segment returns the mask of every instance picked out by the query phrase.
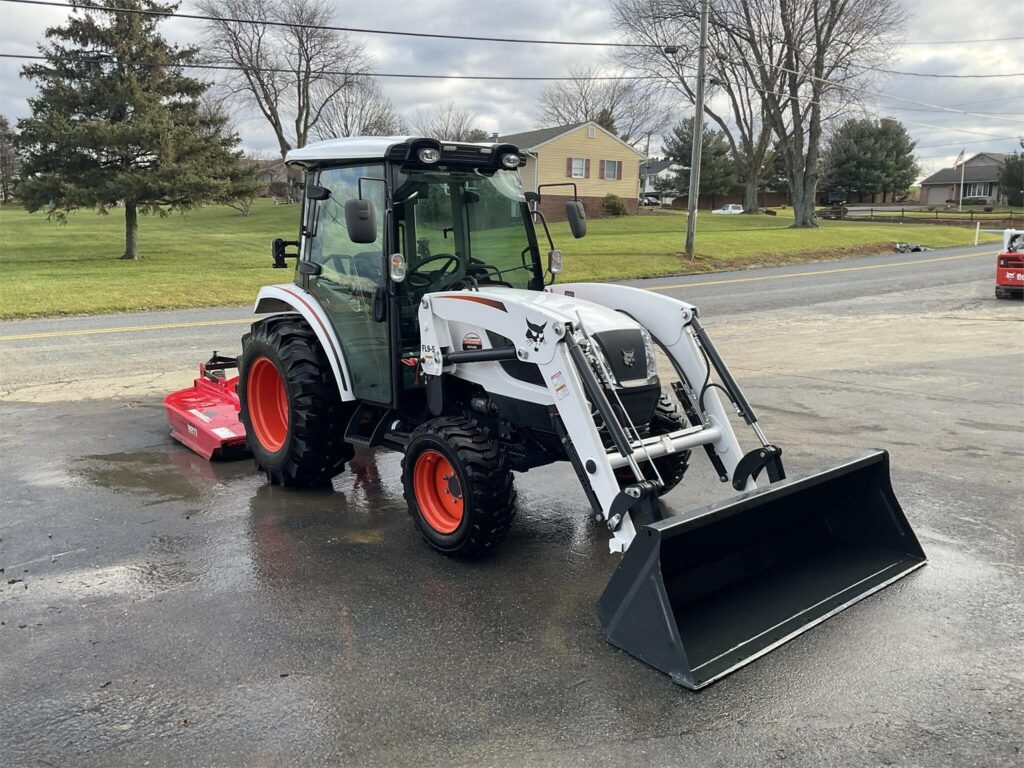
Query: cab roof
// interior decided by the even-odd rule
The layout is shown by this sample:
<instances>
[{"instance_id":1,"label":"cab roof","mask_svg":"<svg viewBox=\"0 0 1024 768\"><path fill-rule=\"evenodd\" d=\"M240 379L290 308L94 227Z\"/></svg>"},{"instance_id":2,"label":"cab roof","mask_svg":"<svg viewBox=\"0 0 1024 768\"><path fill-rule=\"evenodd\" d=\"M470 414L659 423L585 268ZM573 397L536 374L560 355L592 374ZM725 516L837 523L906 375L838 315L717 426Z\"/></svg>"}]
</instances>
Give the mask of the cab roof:
<instances>
[{"instance_id":1,"label":"cab roof","mask_svg":"<svg viewBox=\"0 0 1024 768\"><path fill-rule=\"evenodd\" d=\"M290 150L286 155L285 162L289 164L309 165L325 161L352 160L376 160L386 158L390 150L397 145L413 142L422 141L423 137L409 136L360 136L336 138L308 144L304 147ZM456 144L460 146L495 147L494 143L452 142L435 142L439 144Z\"/></svg>"}]
</instances>

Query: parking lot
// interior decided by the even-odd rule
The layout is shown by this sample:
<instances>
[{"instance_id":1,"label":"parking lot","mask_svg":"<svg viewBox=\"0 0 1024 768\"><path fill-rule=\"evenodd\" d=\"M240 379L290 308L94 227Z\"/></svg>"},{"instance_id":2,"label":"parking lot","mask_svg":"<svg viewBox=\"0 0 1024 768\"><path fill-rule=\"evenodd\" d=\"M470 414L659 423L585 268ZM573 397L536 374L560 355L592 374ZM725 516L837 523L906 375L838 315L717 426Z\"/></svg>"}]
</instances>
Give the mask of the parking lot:
<instances>
[{"instance_id":1,"label":"parking lot","mask_svg":"<svg viewBox=\"0 0 1024 768\"><path fill-rule=\"evenodd\" d=\"M268 486L249 461L209 464L168 439L161 395L188 382L211 349L232 354L249 315L242 308L0 323L0 525L0 681L0 764L16 766L225 765L493 765L1008 766L1021 764L1024 453L1024 313L1020 303L994 299L994 248L988 247L639 282L692 302L795 476L875 447L891 451L895 490L931 561L928 566L696 695L604 642L594 607L616 563L568 464L518 475L518 515L510 537L492 559L468 565L438 556L415 533L402 501L398 454L361 452L330 491L295 492ZM700 454L669 503L679 513L728 495Z\"/></svg>"}]
</instances>

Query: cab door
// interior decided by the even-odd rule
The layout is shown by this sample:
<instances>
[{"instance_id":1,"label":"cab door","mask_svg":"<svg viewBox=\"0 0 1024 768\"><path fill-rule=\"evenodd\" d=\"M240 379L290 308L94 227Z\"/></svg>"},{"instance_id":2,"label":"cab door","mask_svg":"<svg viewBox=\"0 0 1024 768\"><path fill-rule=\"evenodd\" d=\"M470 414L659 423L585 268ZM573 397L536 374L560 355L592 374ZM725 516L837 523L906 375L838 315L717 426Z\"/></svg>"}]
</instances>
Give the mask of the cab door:
<instances>
[{"instance_id":1,"label":"cab door","mask_svg":"<svg viewBox=\"0 0 1024 768\"><path fill-rule=\"evenodd\" d=\"M304 286L318 301L330 318L341 346L350 375L353 392L358 399L379 404L390 404L392 398L391 381L391 349L388 322L374 320L374 296L377 289L387 289L384 254L385 189L382 164L373 164L322 169L309 177L309 183L326 189L331 193L326 199L309 200L302 258L319 266L319 273L304 275ZM377 238L373 243L353 243L349 238L345 220L345 202L361 198L372 202L376 212Z\"/></svg>"}]
</instances>

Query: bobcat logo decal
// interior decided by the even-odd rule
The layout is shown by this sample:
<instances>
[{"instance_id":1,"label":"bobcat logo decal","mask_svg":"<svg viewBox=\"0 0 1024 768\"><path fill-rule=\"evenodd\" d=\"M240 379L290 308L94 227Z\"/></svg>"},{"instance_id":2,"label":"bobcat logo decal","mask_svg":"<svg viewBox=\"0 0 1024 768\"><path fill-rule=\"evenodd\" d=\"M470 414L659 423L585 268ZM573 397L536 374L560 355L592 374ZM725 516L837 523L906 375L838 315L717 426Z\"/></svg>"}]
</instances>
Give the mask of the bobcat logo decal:
<instances>
[{"instance_id":1,"label":"bobcat logo decal","mask_svg":"<svg viewBox=\"0 0 1024 768\"><path fill-rule=\"evenodd\" d=\"M635 349L623 349L622 352L623 363L625 367L631 367L635 364L636 360Z\"/></svg>"},{"instance_id":2,"label":"bobcat logo decal","mask_svg":"<svg viewBox=\"0 0 1024 768\"><path fill-rule=\"evenodd\" d=\"M537 352L544 343L545 339L545 329L547 322L539 324L532 323L527 319L527 329L525 336L528 343L532 345L534 352Z\"/></svg>"}]
</instances>

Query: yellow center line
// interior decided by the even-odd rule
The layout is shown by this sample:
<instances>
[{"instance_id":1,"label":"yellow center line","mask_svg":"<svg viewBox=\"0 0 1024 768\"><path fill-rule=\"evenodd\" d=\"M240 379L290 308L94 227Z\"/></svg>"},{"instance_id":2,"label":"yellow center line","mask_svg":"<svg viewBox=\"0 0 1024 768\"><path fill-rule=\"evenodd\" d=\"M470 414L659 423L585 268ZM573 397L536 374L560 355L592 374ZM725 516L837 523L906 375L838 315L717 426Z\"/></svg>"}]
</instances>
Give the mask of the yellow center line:
<instances>
[{"instance_id":1,"label":"yellow center line","mask_svg":"<svg viewBox=\"0 0 1024 768\"><path fill-rule=\"evenodd\" d=\"M966 259L992 256L995 252L990 253L972 254L941 257L936 258L852 267L846 267L804 272L706 281L657 286L651 286L646 290L659 291L706 286L731 284L771 280L779 280L803 277L881 269Z\"/></svg>"},{"instance_id":2,"label":"yellow center line","mask_svg":"<svg viewBox=\"0 0 1024 768\"><path fill-rule=\"evenodd\" d=\"M130 332L219 326L228 325L251 324L255 318L215 320L149 325L142 325L102 328L16 334L0 336L0 341L11 341L50 338L68 337Z\"/></svg>"},{"instance_id":3,"label":"yellow center line","mask_svg":"<svg viewBox=\"0 0 1024 768\"><path fill-rule=\"evenodd\" d=\"M651 286L648 290L659 291L772 280L781 280L830 274L864 271L983 257L991 257L991 253L961 255L852 267L847 267L785 274L715 280L657 286ZM0 342L52 338L71 337L130 332L251 324L255 318L245 318L161 324L29 333L0 336Z\"/></svg>"}]
</instances>

